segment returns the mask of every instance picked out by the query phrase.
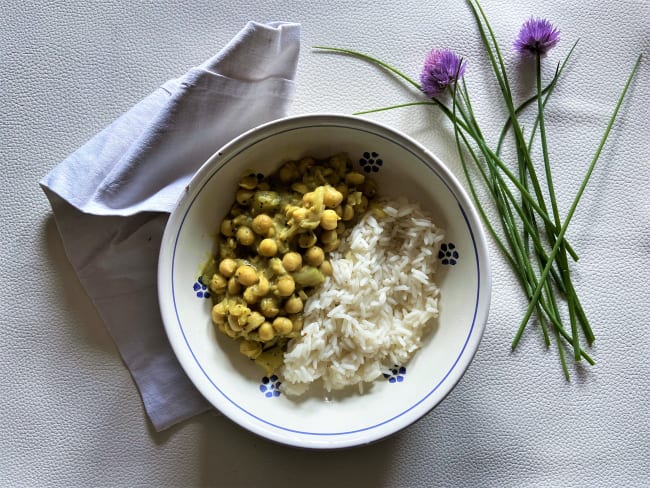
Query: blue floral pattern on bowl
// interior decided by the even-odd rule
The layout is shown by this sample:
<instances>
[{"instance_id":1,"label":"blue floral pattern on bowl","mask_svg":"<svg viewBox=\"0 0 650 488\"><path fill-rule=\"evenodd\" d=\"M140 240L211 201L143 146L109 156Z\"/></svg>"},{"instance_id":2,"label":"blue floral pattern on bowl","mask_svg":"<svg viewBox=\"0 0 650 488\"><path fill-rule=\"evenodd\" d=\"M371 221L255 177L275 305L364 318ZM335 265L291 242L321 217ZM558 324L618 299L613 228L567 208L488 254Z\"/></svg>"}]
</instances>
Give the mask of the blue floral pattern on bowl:
<instances>
[{"instance_id":1,"label":"blue floral pattern on bowl","mask_svg":"<svg viewBox=\"0 0 650 488\"><path fill-rule=\"evenodd\" d=\"M210 298L210 292L207 285L203 283L202 277L199 277L193 285L193 289L197 297L201 299L205 299Z\"/></svg>"},{"instance_id":2,"label":"blue floral pattern on bowl","mask_svg":"<svg viewBox=\"0 0 650 488\"><path fill-rule=\"evenodd\" d=\"M407 371L406 368L407 367L395 365L387 372L382 375L386 378L389 383L399 383L404 381L404 377Z\"/></svg>"},{"instance_id":3,"label":"blue floral pattern on bowl","mask_svg":"<svg viewBox=\"0 0 650 488\"><path fill-rule=\"evenodd\" d=\"M273 375L270 377L264 376L261 381L259 388L260 392L264 394L264 396L268 398L277 397L281 394L279 388L281 384L277 375Z\"/></svg>"},{"instance_id":4,"label":"blue floral pattern on bowl","mask_svg":"<svg viewBox=\"0 0 650 488\"><path fill-rule=\"evenodd\" d=\"M456 265L460 257L454 243L451 242L447 243L442 243L439 250L438 257L443 265Z\"/></svg>"},{"instance_id":5,"label":"blue floral pattern on bowl","mask_svg":"<svg viewBox=\"0 0 650 488\"><path fill-rule=\"evenodd\" d=\"M359 163L362 169L367 173L373 172L377 173L383 164L383 160L380 158L378 153L374 152L364 152L362 156L359 160Z\"/></svg>"}]
</instances>

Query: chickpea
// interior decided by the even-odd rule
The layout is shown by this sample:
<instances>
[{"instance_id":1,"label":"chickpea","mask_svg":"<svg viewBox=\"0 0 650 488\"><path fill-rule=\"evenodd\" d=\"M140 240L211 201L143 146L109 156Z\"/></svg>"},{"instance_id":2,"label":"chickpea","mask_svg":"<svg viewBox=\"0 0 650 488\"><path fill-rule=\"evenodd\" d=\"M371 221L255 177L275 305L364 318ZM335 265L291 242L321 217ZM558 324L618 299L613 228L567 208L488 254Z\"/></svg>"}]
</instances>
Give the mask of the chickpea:
<instances>
[{"instance_id":1,"label":"chickpea","mask_svg":"<svg viewBox=\"0 0 650 488\"><path fill-rule=\"evenodd\" d=\"M300 182L296 182L291 185L292 190L293 190L298 193L303 194L308 192L309 190L308 186L304 183Z\"/></svg>"},{"instance_id":2,"label":"chickpea","mask_svg":"<svg viewBox=\"0 0 650 488\"><path fill-rule=\"evenodd\" d=\"M254 174L250 174L245 176L240 180L239 185L240 187L245 189L247 190L251 190L255 189L258 183L258 179L256 175Z\"/></svg>"},{"instance_id":3,"label":"chickpea","mask_svg":"<svg viewBox=\"0 0 650 488\"><path fill-rule=\"evenodd\" d=\"M348 184L357 186L363 184L365 180L365 176L363 174L356 172L352 172L348 173L345 178L345 180Z\"/></svg>"},{"instance_id":4,"label":"chickpea","mask_svg":"<svg viewBox=\"0 0 650 488\"><path fill-rule=\"evenodd\" d=\"M242 303L237 303L231 306L230 306L228 312L229 310L230 317L239 317L241 316L250 314L250 310L247 306Z\"/></svg>"},{"instance_id":5,"label":"chickpea","mask_svg":"<svg viewBox=\"0 0 650 488\"><path fill-rule=\"evenodd\" d=\"M312 232L308 232L310 233L305 233L300 235L298 239L298 243L301 248L306 249L311 247L316 244L317 240L317 239L316 235Z\"/></svg>"},{"instance_id":6,"label":"chickpea","mask_svg":"<svg viewBox=\"0 0 650 488\"><path fill-rule=\"evenodd\" d=\"M273 220L269 215L265 214L258 214L253 220L251 225L254 232L262 236L266 236L271 228L273 227Z\"/></svg>"},{"instance_id":7,"label":"chickpea","mask_svg":"<svg viewBox=\"0 0 650 488\"><path fill-rule=\"evenodd\" d=\"M277 289L278 295L285 297L290 295L294 292L295 288L295 283L293 277L289 275L284 275L279 277L277 283Z\"/></svg>"},{"instance_id":8,"label":"chickpea","mask_svg":"<svg viewBox=\"0 0 650 488\"><path fill-rule=\"evenodd\" d=\"M357 210L361 213L365 212L368 207L368 200L366 196L362 194L361 199L359 205L357 206Z\"/></svg>"},{"instance_id":9,"label":"chickpea","mask_svg":"<svg viewBox=\"0 0 650 488\"><path fill-rule=\"evenodd\" d=\"M235 277L240 284L244 286L249 286L257 283L258 279L257 273L253 267L249 265L242 265L236 270Z\"/></svg>"},{"instance_id":10,"label":"chickpea","mask_svg":"<svg viewBox=\"0 0 650 488\"><path fill-rule=\"evenodd\" d=\"M388 217L388 215L383 208L378 207L373 205L370 209L371 210L373 215L379 220Z\"/></svg>"},{"instance_id":11,"label":"chickpea","mask_svg":"<svg viewBox=\"0 0 650 488\"><path fill-rule=\"evenodd\" d=\"M280 180L284 183L288 183L296 179L300 176L295 162L291 161L286 163L280 168L279 173Z\"/></svg>"},{"instance_id":12,"label":"chickpea","mask_svg":"<svg viewBox=\"0 0 650 488\"><path fill-rule=\"evenodd\" d=\"M340 172L344 171L348 164L347 157L342 154L337 154L329 157L329 164Z\"/></svg>"},{"instance_id":13,"label":"chickpea","mask_svg":"<svg viewBox=\"0 0 650 488\"><path fill-rule=\"evenodd\" d=\"M257 294L254 286L249 286L244 290L243 295L243 299L249 304L254 304L259 298L258 294Z\"/></svg>"},{"instance_id":14,"label":"chickpea","mask_svg":"<svg viewBox=\"0 0 650 488\"><path fill-rule=\"evenodd\" d=\"M341 176L334 168L327 167L322 170L321 173L326 182L333 187L340 182Z\"/></svg>"},{"instance_id":15,"label":"chickpea","mask_svg":"<svg viewBox=\"0 0 650 488\"><path fill-rule=\"evenodd\" d=\"M234 233L232 225L232 220L228 219L224 219L221 223L220 230L223 235L227 237L230 237L234 235Z\"/></svg>"},{"instance_id":16,"label":"chickpea","mask_svg":"<svg viewBox=\"0 0 650 488\"><path fill-rule=\"evenodd\" d=\"M248 222L250 219L248 215L242 213L241 215L235 216L232 220L232 225L235 227L239 227L243 225L248 225Z\"/></svg>"},{"instance_id":17,"label":"chickpea","mask_svg":"<svg viewBox=\"0 0 650 488\"><path fill-rule=\"evenodd\" d=\"M271 271L275 274L280 275L286 274L286 271L282 263L281 259L277 257L274 257L269 260L269 267Z\"/></svg>"},{"instance_id":18,"label":"chickpea","mask_svg":"<svg viewBox=\"0 0 650 488\"><path fill-rule=\"evenodd\" d=\"M340 241L338 238L333 241L327 244L323 247L323 249L325 252L329 252L333 251L338 248L339 244L340 246Z\"/></svg>"},{"instance_id":19,"label":"chickpea","mask_svg":"<svg viewBox=\"0 0 650 488\"><path fill-rule=\"evenodd\" d=\"M243 245L248 246L254 243L255 238L253 232L248 226L242 226L237 229L236 236L237 240Z\"/></svg>"},{"instance_id":20,"label":"chickpea","mask_svg":"<svg viewBox=\"0 0 650 488\"><path fill-rule=\"evenodd\" d=\"M337 228L338 222L339 217L334 210L328 209L329 210L324 210L321 216L320 224L323 229L328 230L332 230Z\"/></svg>"},{"instance_id":21,"label":"chickpea","mask_svg":"<svg viewBox=\"0 0 650 488\"><path fill-rule=\"evenodd\" d=\"M266 321L259 326L258 333L259 337L262 342L268 342L272 340L275 336L275 332L271 323Z\"/></svg>"},{"instance_id":22,"label":"chickpea","mask_svg":"<svg viewBox=\"0 0 650 488\"><path fill-rule=\"evenodd\" d=\"M287 300L284 306L285 311L290 314L295 314L300 313L303 309L303 301L298 297L294 295Z\"/></svg>"},{"instance_id":23,"label":"chickpea","mask_svg":"<svg viewBox=\"0 0 650 488\"><path fill-rule=\"evenodd\" d=\"M240 325L237 317L233 315L229 315L228 318L228 325L231 330L236 332L240 332L242 330L242 326Z\"/></svg>"},{"instance_id":24,"label":"chickpea","mask_svg":"<svg viewBox=\"0 0 650 488\"><path fill-rule=\"evenodd\" d=\"M233 339L237 337L237 332L232 329L228 324L223 324L218 327L229 337Z\"/></svg>"},{"instance_id":25,"label":"chickpea","mask_svg":"<svg viewBox=\"0 0 650 488\"><path fill-rule=\"evenodd\" d=\"M342 218L344 221L348 221L352 219L354 216L354 209L351 205L347 204L349 205L345 205L344 210L343 208Z\"/></svg>"},{"instance_id":26,"label":"chickpea","mask_svg":"<svg viewBox=\"0 0 650 488\"><path fill-rule=\"evenodd\" d=\"M290 204L286 204L282 209L287 220L292 218L293 213L298 207Z\"/></svg>"},{"instance_id":27,"label":"chickpea","mask_svg":"<svg viewBox=\"0 0 650 488\"><path fill-rule=\"evenodd\" d=\"M230 278L235 272L237 268L237 264L234 259L228 258L224 258L219 264L219 271L224 277Z\"/></svg>"},{"instance_id":28,"label":"chickpea","mask_svg":"<svg viewBox=\"0 0 650 488\"><path fill-rule=\"evenodd\" d=\"M311 191L304 194L303 193L302 200L303 204L313 204L314 201L316 197L316 193L313 191Z\"/></svg>"},{"instance_id":29,"label":"chickpea","mask_svg":"<svg viewBox=\"0 0 650 488\"><path fill-rule=\"evenodd\" d=\"M260 311L263 316L270 318L277 316L279 312L278 303L276 299L272 297L264 297L260 302Z\"/></svg>"},{"instance_id":30,"label":"chickpea","mask_svg":"<svg viewBox=\"0 0 650 488\"><path fill-rule=\"evenodd\" d=\"M258 251L260 255L267 257L271 257L276 254L278 249L277 244L275 240L268 238L264 238L260 243L258 247Z\"/></svg>"},{"instance_id":31,"label":"chickpea","mask_svg":"<svg viewBox=\"0 0 650 488\"><path fill-rule=\"evenodd\" d=\"M253 311L248 315L246 324L245 329L248 332L254 330L262 324L265 320L264 316L257 311Z\"/></svg>"},{"instance_id":32,"label":"chickpea","mask_svg":"<svg viewBox=\"0 0 650 488\"><path fill-rule=\"evenodd\" d=\"M323 275L328 276L332 276L333 272L332 264L328 261L323 261L321 265L320 264L319 269Z\"/></svg>"},{"instance_id":33,"label":"chickpea","mask_svg":"<svg viewBox=\"0 0 650 488\"><path fill-rule=\"evenodd\" d=\"M359 205L361 201L362 193L358 191L353 191L355 192L350 193L346 201L346 203L354 207L355 206Z\"/></svg>"},{"instance_id":34,"label":"chickpea","mask_svg":"<svg viewBox=\"0 0 650 488\"><path fill-rule=\"evenodd\" d=\"M300 160L298 166L299 172L303 173L307 172L310 167L315 163L314 159L310 157L305 157Z\"/></svg>"},{"instance_id":35,"label":"chickpea","mask_svg":"<svg viewBox=\"0 0 650 488\"><path fill-rule=\"evenodd\" d=\"M212 277L209 284L210 289L214 292L219 294L224 292L226 288L227 284L227 279L223 276L219 274L215 273Z\"/></svg>"},{"instance_id":36,"label":"chickpea","mask_svg":"<svg viewBox=\"0 0 650 488\"><path fill-rule=\"evenodd\" d=\"M370 198L373 198L377 193L377 186L374 180L370 179L366 179L362 187L362 190L364 194Z\"/></svg>"},{"instance_id":37,"label":"chickpea","mask_svg":"<svg viewBox=\"0 0 650 488\"><path fill-rule=\"evenodd\" d=\"M329 230L321 233L320 239L323 244L327 244L331 242L332 242L338 238L337 230Z\"/></svg>"},{"instance_id":38,"label":"chickpea","mask_svg":"<svg viewBox=\"0 0 650 488\"><path fill-rule=\"evenodd\" d=\"M214 313L217 313L225 317L228 313L228 307L229 309L228 303L226 300L222 300L222 301L214 305L213 310Z\"/></svg>"},{"instance_id":39,"label":"chickpea","mask_svg":"<svg viewBox=\"0 0 650 488\"><path fill-rule=\"evenodd\" d=\"M282 264L287 272L291 272L295 271L302 266L302 256L297 252L292 251L285 254L282 259Z\"/></svg>"},{"instance_id":40,"label":"chickpea","mask_svg":"<svg viewBox=\"0 0 650 488\"><path fill-rule=\"evenodd\" d=\"M216 324L222 324L226 322L227 311L223 303L218 303L212 307L211 314L212 321Z\"/></svg>"},{"instance_id":41,"label":"chickpea","mask_svg":"<svg viewBox=\"0 0 650 488\"><path fill-rule=\"evenodd\" d=\"M307 209L302 207L299 207L294 209L291 215L291 218L295 223L299 223L298 224L306 219L308 215L308 211Z\"/></svg>"},{"instance_id":42,"label":"chickpea","mask_svg":"<svg viewBox=\"0 0 650 488\"><path fill-rule=\"evenodd\" d=\"M324 254L323 249L317 246L313 246L306 251L305 255L305 259L307 263L315 267L320 266L324 259Z\"/></svg>"},{"instance_id":43,"label":"chickpea","mask_svg":"<svg viewBox=\"0 0 650 488\"><path fill-rule=\"evenodd\" d=\"M234 295L238 295L241 291L241 286L235 277L233 276L228 280L227 289L227 293L234 296Z\"/></svg>"},{"instance_id":44,"label":"chickpea","mask_svg":"<svg viewBox=\"0 0 650 488\"><path fill-rule=\"evenodd\" d=\"M349 190L347 185L344 183L338 183L340 184L336 185L335 189L342 194L343 198L346 198L348 195Z\"/></svg>"},{"instance_id":45,"label":"chickpea","mask_svg":"<svg viewBox=\"0 0 650 488\"><path fill-rule=\"evenodd\" d=\"M293 330L293 326L292 322L289 318L285 317L278 317L274 319L272 324L273 328L277 334L282 335L288 335Z\"/></svg>"},{"instance_id":46,"label":"chickpea","mask_svg":"<svg viewBox=\"0 0 650 488\"><path fill-rule=\"evenodd\" d=\"M293 315L291 319L292 321L292 331L294 332L298 332L302 329L303 325L303 318L298 315Z\"/></svg>"},{"instance_id":47,"label":"chickpea","mask_svg":"<svg viewBox=\"0 0 650 488\"><path fill-rule=\"evenodd\" d=\"M238 325L241 330L247 325L247 319L251 312L249 308L247 308L245 313L244 313L238 317L237 318Z\"/></svg>"},{"instance_id":48,"label":"chickpea","mask_svg":"<svg viewBox=\"0 0 650 488\"><path fill-rule=\"evenodd\" d=\"M327 207L334 208L338 206L342 202L343 198L343 194L331 186L327 185L324 189L323 202Z\"/></svg>"},{"instance_id":49,"label":"chickpea","mask_svg":"<svg viewBox=\"0 0 650 488\"><path fill-rule=\"evenodd\" d=\"M259 280L256 286L256 293L258 297L261 297L265 296L268 292L270 287L269 286L269 282L267 278L263 275L259 275Z\"/></svg>"},{"instance_id":50,"label":"chickpea","mask_svg":"<svg viewBox=\"0 0 650 488\"><path fill-rule=\"evenodd\" d=\"M241 205L248 205L253 197L254 195L254 191L242 188L237 191L236 196L236 201Z\"/></svg>"},{"instance_id":51,"label":"chickpea","mask_svg":"<svg viewBox=\"0 0 650 488\"><path fill-rule=\"evenodd\" d=\"M245 340L240 343L240 352L244 355L252 359L257 358L261 354L262 350L262 345L256 341Z\"/></svg>"}]
</instances>

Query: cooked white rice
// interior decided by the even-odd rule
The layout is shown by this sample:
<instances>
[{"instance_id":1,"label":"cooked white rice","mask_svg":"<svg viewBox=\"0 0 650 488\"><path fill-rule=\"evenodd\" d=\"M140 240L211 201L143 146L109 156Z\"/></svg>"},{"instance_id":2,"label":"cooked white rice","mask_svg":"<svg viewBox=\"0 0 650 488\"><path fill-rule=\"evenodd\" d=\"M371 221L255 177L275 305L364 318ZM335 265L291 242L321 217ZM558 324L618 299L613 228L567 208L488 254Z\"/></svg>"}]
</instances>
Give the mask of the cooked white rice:
<instances>
[{"instance_id":1,"label":"cooked white rice","mask_svg":"<svg viewBox=\"0 0 650 488\"><path fill-rule=\"evenodd\" d=\"M303 394L315 380L321 379L326 391L337 390L356 384L362 392L364 382L372 382L394 365L405 365L419 347L430 320L438 316L438 300L439 290L433 279L436 268L438 250L443 234L418 204L401 199L379 202L387 216L378 219L372 211L368 212L331 256L333 275L306 303L302 336L290 342L280 374L283 378L281 389L288 395Z\"/></svg>"}]
</instances>

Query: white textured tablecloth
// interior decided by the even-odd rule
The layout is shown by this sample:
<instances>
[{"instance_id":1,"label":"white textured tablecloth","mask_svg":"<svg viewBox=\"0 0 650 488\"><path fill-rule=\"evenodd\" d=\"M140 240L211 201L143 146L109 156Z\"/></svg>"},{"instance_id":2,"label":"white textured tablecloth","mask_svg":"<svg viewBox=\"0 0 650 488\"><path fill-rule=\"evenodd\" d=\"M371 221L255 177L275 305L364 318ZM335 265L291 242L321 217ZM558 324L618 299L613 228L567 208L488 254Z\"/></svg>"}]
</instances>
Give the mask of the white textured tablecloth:
<instances>
[{"instance_id":1,"label":"white textured tablecloth","mask_svg":"<svg viewBox=\"0 0 650 488\"><path fill-rule=\"evenodd\" d=\"M650 362L648 279L650 272L650 143L648 139L650 5L646 0L564 2L484 0L483 5L503 45L508 46L522 22L532 14L550 18L562 31L562 43L548 57L555 62L577 37L582 39L546 113L561 213L565 212L596 147L629 69L640 52L646 56L567 235L582 258L574 269L574 281L596 333L595 367L574 369L571 384L564 381L555 354L543 350L539 334L531 329L514 355L508 347L525 306L511 272L492 244L493 300L488 326L474 363L450 396L424 419L384 442L344 452L312 453L274 445L240 429L225 418L205 414L157 434L147 420L134 385L104 327L68 264L47 202L37 185L39 179L83 142L156 87L214 54L248 21L288 20L302 24L302 47L292 114L330 110L344 113L412 100L412 93L376 68L348 58L309 51L312 45L323 44L354 48L378 56L417 78L424 55L432 47L450 47L469 59L466 74L475 108L489 133L498 131L502 115L468 7L461 1L270 2L255 4L201 1L164 3L45 1L35 5L3 0L0 18L0 129L2 233L0 299L0 484L7 486L391 486L650 486ZM462 180L452 134L437 114L419 107L369 116L409 133L439 155Z\"/></svg>"}]
</instances>

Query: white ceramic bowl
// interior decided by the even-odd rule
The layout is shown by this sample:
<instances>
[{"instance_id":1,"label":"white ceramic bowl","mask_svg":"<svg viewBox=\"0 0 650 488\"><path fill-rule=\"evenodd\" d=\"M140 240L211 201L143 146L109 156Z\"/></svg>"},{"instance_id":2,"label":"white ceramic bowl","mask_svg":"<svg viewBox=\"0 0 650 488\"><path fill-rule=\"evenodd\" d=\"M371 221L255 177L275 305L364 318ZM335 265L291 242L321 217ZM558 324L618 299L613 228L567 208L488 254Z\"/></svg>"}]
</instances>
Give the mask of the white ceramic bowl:
<instances>
[{"instance_id":1,"label":"white ceramic bowl","mask_svg":"<svg viewBox=\"0 0 650 488\"><path fill-rule=\"evenodd\" d=\"M462 376L477 350L487 319L490 300L491 282L485 238L476 212L466 193L450 171L438 159L416 142L395 130L361 118L338 115L308 115L288 118L260 126L233 140L212 156L195 175L171 215L164 234L159 261L158 277L159 299L164 325L172 347L186 373L206 399L225 415L246 429L274 441L299 447L331 449L366 444L387 436L409 425L427 413L446 396ZM266 175L274 171L282 162L307 156L323 158L346 151L355 164L374 177L383 196L406 195L426 208L445 233L436 280L441 289L439 317L435 326L411 361L379 380L365 394L311 395L299 400L291 399L277 390L277 378L267 378L259 367L239 353L237 343L214 331L210 318L211 300L205 298L208 291L197 279L210 254L219 224L232 204L237 184L244 170L250 169Z\"/></svg>"}]
</instances>

